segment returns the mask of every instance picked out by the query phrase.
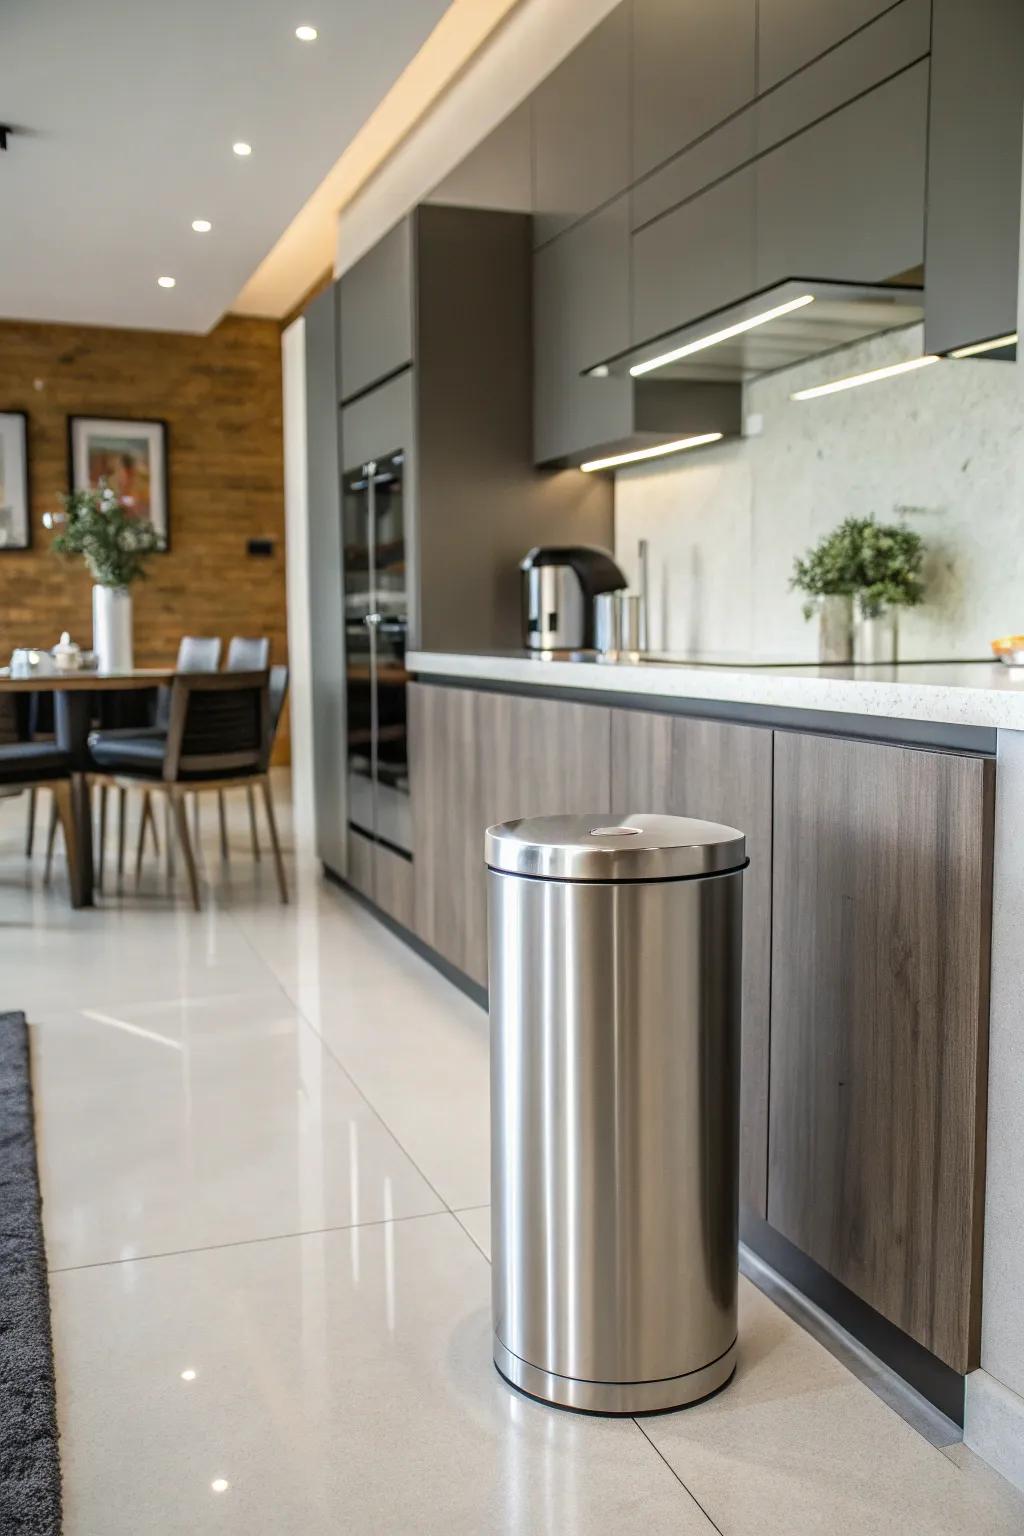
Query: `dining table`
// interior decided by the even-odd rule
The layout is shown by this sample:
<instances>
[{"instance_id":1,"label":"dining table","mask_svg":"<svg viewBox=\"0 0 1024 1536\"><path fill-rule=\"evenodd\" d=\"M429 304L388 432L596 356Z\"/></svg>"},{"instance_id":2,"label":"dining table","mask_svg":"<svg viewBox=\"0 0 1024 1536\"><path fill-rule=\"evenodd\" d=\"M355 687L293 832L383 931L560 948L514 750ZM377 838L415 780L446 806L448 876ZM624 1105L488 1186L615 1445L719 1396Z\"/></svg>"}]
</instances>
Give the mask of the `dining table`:
<instances>
[{"instance_id":1,"label":"dining table","mask_svg":"<svg viewBox=\"0 0 1024 1536\"><path fill-rule=\"evenodd\" d=\"M72 879L72 904L77 907L94 906L95 880L88 776L93 766L87 740L94 723L97 695L103 693L127 693L169 685L175 674L173 668L136 668L118 671L72 670L41 673L32 672L13 674L8 668L0 669L0 693L53 693L55 738L58 746L70 755L73 810L77 830L78 880Z\"/></svg>"}]
</instances>

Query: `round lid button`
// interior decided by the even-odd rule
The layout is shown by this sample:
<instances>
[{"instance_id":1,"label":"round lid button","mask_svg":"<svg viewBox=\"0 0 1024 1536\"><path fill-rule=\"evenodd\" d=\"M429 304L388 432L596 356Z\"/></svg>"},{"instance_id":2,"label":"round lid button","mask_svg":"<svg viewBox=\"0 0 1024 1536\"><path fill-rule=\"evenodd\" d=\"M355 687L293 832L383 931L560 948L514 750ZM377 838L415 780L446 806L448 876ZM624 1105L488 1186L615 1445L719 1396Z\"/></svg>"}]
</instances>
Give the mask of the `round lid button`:
<instances>
[{"instance_id":1,"label":"round lid button","mask_svg":"<svg viewBox=\"0 0 1024 1536\"><path fill-rule=\"evenodd\" d=\"M640 827L617 825L615 826L605 826L593 827L589 829L589 835L596 837L627 837L640 835Z\"/></svg>"}]
</instances>

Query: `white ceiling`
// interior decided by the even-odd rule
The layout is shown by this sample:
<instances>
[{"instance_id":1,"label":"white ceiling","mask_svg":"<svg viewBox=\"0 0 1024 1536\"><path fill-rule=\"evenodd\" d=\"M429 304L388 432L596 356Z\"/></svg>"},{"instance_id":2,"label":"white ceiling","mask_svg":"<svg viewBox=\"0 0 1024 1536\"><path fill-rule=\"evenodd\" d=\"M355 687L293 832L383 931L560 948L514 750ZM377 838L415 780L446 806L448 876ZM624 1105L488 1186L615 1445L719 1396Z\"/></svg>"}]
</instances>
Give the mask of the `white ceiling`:
<instances>
[{"instance_id":1,"label":"white ceiling","mask_svg":"<svg viewBox=\"0 0 1024 1536\"><path fill-rule=\"evenodd\" d=\"M3 317L204 332L214 325L438 22L449 0L143 0L0 0L0 121L17 129L0 155L0 313ZM302 22L318 27L319 39L308 45L295 40L294 28ZM254 146L248 160L234 156L231 144L241 138ZM201 236L190 229L193 218L211 219L213 232ZM156 278L166 274L176 278L174 289L159 289Z\"/></svg>"}]
</instances>

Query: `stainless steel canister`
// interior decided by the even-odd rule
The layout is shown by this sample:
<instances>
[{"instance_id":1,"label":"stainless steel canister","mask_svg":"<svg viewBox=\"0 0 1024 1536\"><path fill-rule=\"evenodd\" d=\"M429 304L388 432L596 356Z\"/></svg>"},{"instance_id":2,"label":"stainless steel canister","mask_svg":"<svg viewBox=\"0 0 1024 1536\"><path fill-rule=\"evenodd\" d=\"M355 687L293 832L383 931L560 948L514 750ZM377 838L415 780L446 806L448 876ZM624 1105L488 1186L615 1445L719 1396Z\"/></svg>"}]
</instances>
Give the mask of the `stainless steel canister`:
<instances>
[{"instance_id":1,"label":"stainless steel canister","mask_svg":"<svg viewBox=\"0 0 1024 1536\"><path fill-rule=\"evenodd\" d=\"M492 1145L493 1353L499 1372L516 1388L558 1406L614 1415L658 1411L698 1401L725 1385L734 1370L736 1345L738 1065L744 835L735 829L684 817L598 815L545 817L492 826L485 837L489 876Z\"/></svg>"}]
</instances>

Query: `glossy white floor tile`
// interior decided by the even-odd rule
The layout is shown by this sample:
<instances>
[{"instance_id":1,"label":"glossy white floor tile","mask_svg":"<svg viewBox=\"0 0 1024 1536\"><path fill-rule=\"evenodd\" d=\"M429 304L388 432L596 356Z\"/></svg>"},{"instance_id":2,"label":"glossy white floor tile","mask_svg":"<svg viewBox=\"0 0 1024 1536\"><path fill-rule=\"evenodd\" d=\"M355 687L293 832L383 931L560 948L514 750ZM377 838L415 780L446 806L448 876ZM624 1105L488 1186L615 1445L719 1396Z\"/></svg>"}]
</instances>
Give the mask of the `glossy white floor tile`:
<instances>
[{"instance_id":1,"label":"glossy white floor tile","mask_svg":"<svg viewBox=\"0 0 1024 1536\"><path fill-rule=\"evenodd\" d=\"M322 1536L632 1536L954 1536L1024 1532L1024 1500L968 1452L934 1450L773 1303L743 1281L740 1366L732 1387L706 1405L639 1424L563 1415L514 1395L490 1365L487 1018L308 862L288 860L292 904L277 904L269 862L250 860L243 798L231 807L231 865L220 862L213 814L205 815L204 911L196 916L150 863L141 890L108 891L101 911L71 914L60 877L48 891L22 854L23 810L0 802L0 1007L25 1007L33 1021L34 1072L62 1434L67 1536Z\"/></svg>"},{"instance_id":2,"label":"glossy white floor tile","mask_svg":"<svg viewBox=\"0 0 1024 1536\"><path fill-rule=\"evenodd\" d=\"M487 1014L336 887L308 889L302 886L296 900L308 928L289 934L263 907L238 909L235 920L329 1049L389 1125L437 1191L451 1208L489 1202L488 1027Z\"/></svg>"},{"instance_id":3,"label":"glossy white floor tile","mask_svg":"<svg viewBox=\"0 0 1024 1536\"><path fill-rule=\"evenodd\" d=\"M647 1435L726 1536L948 1536L1018 1536L1024 1528L1024 1499L991 1474L979 1476L929 1444L753 1286L742 1279L739 1363L732 1387L696 1410L644 1421Z\"/></svg>"},{"instance_id":4,"label":"glossy white floor tile","mask_svg":"<svg viewBox=\"0 0 1024 1536\"><path fill-rule=\"evenodd\" d=\"M380 1536L575 1533L579 1536L713 1536L713 1529L634 1424L555 1414L513 1394L498 1378L489 1360L488 1265L452 1216L441 1216L66 1273L53 1278L52 1302L60 1376L68 1536L189 1536L223 1530L254 1536Z\"/></svg>"},{"instance_id":5,"label":"glossy white floor tile","mask_svg":"<svg viewBox=\"0 0 1024 1536\"><path fill-rule=\"evenodd\" d=\"M51 1016L33 1030L38 1106L42 1121L41 1166L50 1265L62 1268L442 1210L442 1204L371 1108L280 991L265 991L146 1005L114 1005Z\"/></svg>"}]
</instances>

